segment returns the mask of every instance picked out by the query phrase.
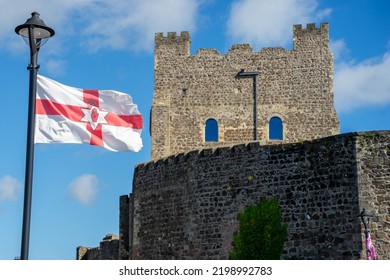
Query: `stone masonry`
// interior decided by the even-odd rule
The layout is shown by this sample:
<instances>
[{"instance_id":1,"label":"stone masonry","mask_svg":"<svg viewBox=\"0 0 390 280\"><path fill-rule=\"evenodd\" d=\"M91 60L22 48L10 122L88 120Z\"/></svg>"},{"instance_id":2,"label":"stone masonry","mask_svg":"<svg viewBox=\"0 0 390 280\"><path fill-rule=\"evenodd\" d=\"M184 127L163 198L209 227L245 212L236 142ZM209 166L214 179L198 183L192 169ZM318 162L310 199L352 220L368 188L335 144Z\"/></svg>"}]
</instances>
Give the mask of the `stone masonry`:
<instances>
[{"instance_id":1,"label":"stone masonry","mask_svg":"<svg viewBox=\"0 0 390 280\"><path fill-rule=\"evenodd\" d=\"M374 245L380 259L390 259L390 131L375 131L362 133L351 133L296 143L263 146L258 142L244 143L232 146L197 150L138 165L135 170L132 194L130 198L134 213L128 217L133 226L128 227L130 239L129 252L130 259L227 259L234 233L238 230L237 214L250 203L256 203L263 197L278 197L284 221L288 224L288 240L285 245L283 259L360 259L365 257L363 226L357 216L364 207L375 215L370 225Z\"/></svg>"},{"instance_id":2,"label":"stone masonry","mask_svg":"<svg viewBox=\"0 0 390 280\"><path fill-rule=\"evenodd\" d=\"M119 252L119 236L112 234L107 234L102 240L99 245L99 247L85 247L81 246L77 247L76 252L76 260L116 260L120 257L118 256Z\"/></svg>"},{"instance_id":3,"label":"stone masonry","mask_svg":"<svg viewBox=\"0 0 390 280\"><path fill-rule=\"evenodd\" d=\"M179 35L170 33L166 36L158 32L155 37L154 96L151 113L152 160L186 151L239 143L253 140L253 105L253 79L236 78L241 69L248 71L260 71L257 80L257 137L261 144L289 143L335 135L339 133L339 122L334 108L333 93L333 56L329 47L328 23L323 23L317 29L314 24L309 24L303 29L301 25L295 25L293 29L294 50L286 50L282 48L265 48L255 53L248 44L234 45L225 56L214 49L199 49L195 55L190 55L190 36L188 32L183 32ZM268 131L270 118L277 116L283 121L283 141L270 141ZM219 135L218 142L205 142L205 121L211 118L218 122Z\"/></svg>"}]
</instances>

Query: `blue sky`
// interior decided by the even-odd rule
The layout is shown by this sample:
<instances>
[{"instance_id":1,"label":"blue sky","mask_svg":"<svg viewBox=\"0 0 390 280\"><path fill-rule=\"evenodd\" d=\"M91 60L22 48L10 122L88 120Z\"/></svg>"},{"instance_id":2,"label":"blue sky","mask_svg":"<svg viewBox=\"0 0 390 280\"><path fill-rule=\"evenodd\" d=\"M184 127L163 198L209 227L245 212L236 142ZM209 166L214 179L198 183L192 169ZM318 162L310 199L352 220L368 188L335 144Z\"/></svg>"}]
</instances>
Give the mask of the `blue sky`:
<instances>
[{"instance_id":1,"label":"blue sky","mask_svg":"<svg viewBox=\"0 0 390 280\"><path fill-rule=\"evenodd\" d=\"M29 49L22 39L14 33L14 27L25 22L33 11L38 11L45 23L57 32L41 49L38 60L41 67L38 73L70 86L91 89L112 89L130 94L144 117L145 128L142 133L144 147L140 153L117 153L86 145L60 144L38 144L35 148L35 155L30 250L29 259L75 259L76 246L97 246L102 238L108 233L118 234L119 212L119 195L130 194L134 165L150 160L149 112L153 96L153 58L154 36L156 32L189 31L191 36L191 53L200 48L214 48L225 54L234 43L250 43L255 52L264 47L284 46L287 50L292 48L292 24L300 24L328 22L330 27L330 40L335 59L335 102L342 132L390 129L390 2L386 0L239 0L233 1L211 0L118 0L114 1L92 0L47 1L43 0L0 0L2 23L0 27L0 59L2 67L1 83L0 144L0 259L12 259L20 255L23 201L27 117Z\"/></svg>"}]
</instances>

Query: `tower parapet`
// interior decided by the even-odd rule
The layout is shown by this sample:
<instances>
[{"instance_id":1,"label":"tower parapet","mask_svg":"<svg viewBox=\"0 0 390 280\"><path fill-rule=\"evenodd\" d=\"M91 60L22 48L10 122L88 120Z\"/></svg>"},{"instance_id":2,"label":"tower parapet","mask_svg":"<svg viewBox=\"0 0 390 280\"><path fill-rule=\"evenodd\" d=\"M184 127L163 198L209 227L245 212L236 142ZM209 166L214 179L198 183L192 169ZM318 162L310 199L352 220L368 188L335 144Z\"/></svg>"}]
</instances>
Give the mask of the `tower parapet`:
<instances>
[{"instance_id":1,"label":"tower parapet","mask_svg":"<svg viewBox=\"0 0 390 280\"><path fill-rule=\"evenodd\" d=\"M189 42L190 38L189 32L187 31L182 31L178 36L176 32L168 32L166 37L165 35L164 37L164 33L160 32L155 34L155 39L156 45L163 44L168 44L172 43L176 44L180 42Z\"/></svg>"},{"instance_id":2,"label":"tower parapet","mask_svg":"<svg viewBox=\"0 0 390 280\"><path fill-rule=\"evenodd\" d=\"M176 32L168 32L166 37L163 33L155 33L155 70L157 66L158 66L159 62L172 60L172 58L176 59L180 57L190 57L190 37L189 32L183 30L178 36Z\"/></svg>"},{"instance_id":3,"label":"tower parapet","mask_svg":"<svg viewBox=\"0 0 390 280\"><path fill-rule=\"evenodd\" d=\"M294 50L312 50L316 48L321 47L329 48L329 27L328 23L321 23L320 27L317 29L314 23L306 24L306 28L302 28L302 25L298 24L293 26L293 32Z\"/></svg>"}]
</instances>

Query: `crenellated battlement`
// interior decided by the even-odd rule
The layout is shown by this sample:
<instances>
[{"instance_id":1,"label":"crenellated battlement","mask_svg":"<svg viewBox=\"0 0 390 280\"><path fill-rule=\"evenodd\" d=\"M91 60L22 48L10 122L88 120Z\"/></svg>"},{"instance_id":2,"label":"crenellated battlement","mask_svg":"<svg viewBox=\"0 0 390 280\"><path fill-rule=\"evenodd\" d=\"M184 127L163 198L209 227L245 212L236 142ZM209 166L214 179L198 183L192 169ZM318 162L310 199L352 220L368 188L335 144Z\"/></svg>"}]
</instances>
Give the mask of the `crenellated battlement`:
<instances>
[{"instance_id":1,"label":"crenellated battlement","mask_svg":"<svg viewBox=\"0 0 390 280\"><path fill-rule=\"evenodd\" d=\"M293 26L293 30L295 35L295 32L299 32L301 31L306 32L319 31L328 32L329 30L329 24L327 23L321 23L319 28L316 28L316 27L315 23L310 23L306 25L306 28L302 29L302 25L301 24L297 24Z\"/></svg>"},{"instance_id":2,"label":"crenellated battlement","mask_svg":"<svg viewBox=\"0 0 390 280\"><path fill-rule=\"evenodd\" d=\"M315 47L321 46L327 48L329 47L329 27L328 23L321 23L319 28L316 28L314 23L306 24L306 28L302 28L302 25L293 25L293 32L294 50L306 50L310 49L313 50L317 48Z\"/></svg>"},{"instance_id":3,"label":"crenellated battlement","mask_svg":"<svg viewBox=\"0 0 390 280\"><path fill-rule=\"evenodd\" d=\"M189 32L185 31L182 31L179 36L176 32L168 32L166 36L163 35L165 34L161 32L159 33L155 33L155 40L156 44L163 44L161 43L168 44L175 44L179 43L188 42L190 41L190 37Z\"/></svg>"},{"instance_id":4,"label":"crenellated battlement","mask_svg":"<svg viewBox=\"0 0 390 280\"><path fill-rule=\"evenodd\" d=\"M190 56L190 36L188 31L182 31L179 36L176 32L168 32L166 36L164 36L164 33L155 33L155 68L157 67L160 61L162 61L162 64L172 63L175 59L180 58L185 58Z\"/></svg>"}]
</instances>

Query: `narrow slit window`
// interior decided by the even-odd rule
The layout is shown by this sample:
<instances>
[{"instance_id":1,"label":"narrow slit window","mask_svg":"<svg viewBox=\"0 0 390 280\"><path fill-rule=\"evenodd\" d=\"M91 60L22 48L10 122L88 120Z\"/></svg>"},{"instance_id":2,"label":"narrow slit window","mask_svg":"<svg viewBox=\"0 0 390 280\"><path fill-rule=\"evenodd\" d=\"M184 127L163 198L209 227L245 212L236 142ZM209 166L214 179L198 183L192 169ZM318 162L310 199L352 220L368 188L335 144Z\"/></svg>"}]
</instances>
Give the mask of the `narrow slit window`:
<instances>
[{"instance_id":1,"label":"narrow slit window","mask_svg":"<svg viewBox=\"0 0 390 280\"><path fill-rule=\"evenodd\" d=\"M218 122L214 119L208 119L205 124L205 141L208 142L218 142Z\"/></svg>"},{"instance_id":2,"label":"narrow slit window","mask_svg":"<svg viewBox=\"0 0 390 280\"><path fill-rule=\"evenodd\" d=\"M269 140L283 140L283 124L281 118L277 117L272 117L269 122Z\"/></svg>"}]
</instances>

